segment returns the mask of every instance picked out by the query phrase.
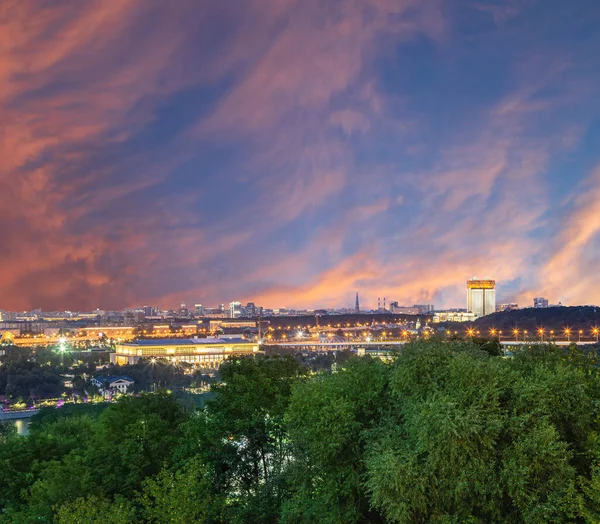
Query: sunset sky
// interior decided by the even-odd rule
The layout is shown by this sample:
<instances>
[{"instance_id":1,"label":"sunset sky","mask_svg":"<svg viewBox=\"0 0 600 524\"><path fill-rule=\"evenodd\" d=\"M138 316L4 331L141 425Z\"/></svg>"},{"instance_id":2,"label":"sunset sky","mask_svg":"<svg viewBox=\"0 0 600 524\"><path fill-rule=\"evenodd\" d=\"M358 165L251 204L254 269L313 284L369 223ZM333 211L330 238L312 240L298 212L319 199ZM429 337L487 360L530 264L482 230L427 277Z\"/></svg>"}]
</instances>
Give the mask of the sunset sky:
<instances>
[{"instance_id":1,"label":"sunset sky","mask_svg":"<svg viewBox=\"0 0 600 524\"><path fill-rule=\"evenodd\" d=\"M357 290L365 307L375 306L378 295L403 304L432 303L439 307L465 307L465 279L488 276L498 280L498 300L528 305L538 295L570 305L600 303L600 6L599 0L86 0L1 0L0 5L0 309L91 310L151 304L160 306L252 300L267 307L351 307Z\"/></svg>"}]
</instances>

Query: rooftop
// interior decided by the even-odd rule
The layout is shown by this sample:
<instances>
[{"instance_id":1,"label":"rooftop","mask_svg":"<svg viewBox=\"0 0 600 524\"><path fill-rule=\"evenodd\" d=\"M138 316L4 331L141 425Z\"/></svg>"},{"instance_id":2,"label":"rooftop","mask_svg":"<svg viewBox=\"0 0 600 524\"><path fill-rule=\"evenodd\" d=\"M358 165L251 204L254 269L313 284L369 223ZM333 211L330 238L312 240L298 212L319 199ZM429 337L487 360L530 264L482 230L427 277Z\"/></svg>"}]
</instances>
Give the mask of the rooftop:
<instances>
[{"instance_id":1,"label":"rooftop","mask_svg":"<svg viewBox=\"0 0 600 524\"><path fill-rule=\"evenodd\" d=\"M209 337L207 338L173 339L148 339L138 340L120 344L123 346L175 346L219 344L228 345L234 343L234 344L245 343L249 344L254 342L241 338L223 338Z\"/></svg>"},{"instance_id":2,"label":"rooftop","mask_svg":"<svg viewBox=\"0 0 600 524\"><path fill-rule=\"evenodd\" d=\"M94 377L94 379L105 384L109 384L114 382L118 380L125 380L130 382L134 382L134 381L131 377L124 375L113 376L107 375L109 376L98 376Z\"/></svg>"}]
</instances>

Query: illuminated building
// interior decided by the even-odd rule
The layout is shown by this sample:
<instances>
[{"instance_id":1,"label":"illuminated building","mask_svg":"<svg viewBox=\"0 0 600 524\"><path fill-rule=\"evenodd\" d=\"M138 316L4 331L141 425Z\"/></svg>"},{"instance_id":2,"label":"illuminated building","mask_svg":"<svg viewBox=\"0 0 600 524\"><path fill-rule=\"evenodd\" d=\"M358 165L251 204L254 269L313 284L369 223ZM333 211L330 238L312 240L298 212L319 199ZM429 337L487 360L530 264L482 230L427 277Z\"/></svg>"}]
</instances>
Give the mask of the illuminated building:
<instances>
[{"instance_id":1,"label":"illuminated building","mask_svg":"<svg viewBox=\"0 0 600 524\"><path fill-rule=\"evenodd\" d=\"M233 319L229 320L209 320L208 324L210 332L214 332L218 329L228 330L232 332L242 333L244 330L257 328L258 323L254 320L241 320Z\"/></svg>"},{"instance_id":2,"label":"illuminated building","mask_svg":"<svg viewBox=\"0 0 600 524\"><path fill-rule=\"evenodd\" d=\"M439 311L434 313L433 318L433 323L450 322L473 322L476 318L474 313L470 312L460 311Z\"/></svg>"},{"instance_id":3,"label":"illuminated building","mask_svg":"<svg viewBox=\"0 0 600 524\"><path fill-rule=\"evenodd\" d=\"M517 303L504 303L506 304L501 304L497 305L496 310L500 312L501 311L510 311L519 309L519 307Z\"/></svg>"},{"instance_id":4,"label":"illuminated building","mask_svg":"<svg viewBox=\"0 0 600 524\"><path fill-rule=\"evenodd\" d=\"M91 379L90 383L99 388L99 392L105 397L109 397L111 394L118 393L124 394L130 392L134 384L134 380L128 376L123 375L121 376L99 376Z\"/></svg>"},{"instance_id":5,"label":"illuminated building","mask_svg":"<svg viewBox=\"0 0 600 524\"><path fill-rule=\"evenodd\" d=\"M229 306L229 318L237 318L241 316L241 303L236 301L237 302L231 302Z\"/></svg>"},{"instance_id":6,"label":"illuminated building","mask_svg":"<svg viewBox=\"0 0 600 524\"><path fill-rule=\"evenodd\" d=\"M496 308L495 281L487 278L482 280L475 277L472 279L467 281L467 310L473 313L477 317L481 317L495 312Z\"/></svg>"},{"instance_id":7,"label":"illuminated building","mask_svg":"<svg viewBox=\"0 0 600 524\"><path fill-rule=\"evenodd\" d=\"M127 343L123 342L116 345L115 352L110 355L112 364L136 364L140 358L165 358L175 361L190 363L205 368L218 368L221 362L233 355L252 355L259 351L258 343L239 338L193 338L189 339L169 339L139 340Z\"/></svg>"},{"instance_id":8,"label":"illuminated building","mask_svg":"<svg viewBox=\"0 0 600 524\"><path fill-rule=\"evenodd\" d=\"M127 339L133 338L135 328L130 326L104 326L102 327L86 327L79 330L79 336L87 335L88 337L100 338L104 336L109 339Z\"/></svg>"}]
</instances>

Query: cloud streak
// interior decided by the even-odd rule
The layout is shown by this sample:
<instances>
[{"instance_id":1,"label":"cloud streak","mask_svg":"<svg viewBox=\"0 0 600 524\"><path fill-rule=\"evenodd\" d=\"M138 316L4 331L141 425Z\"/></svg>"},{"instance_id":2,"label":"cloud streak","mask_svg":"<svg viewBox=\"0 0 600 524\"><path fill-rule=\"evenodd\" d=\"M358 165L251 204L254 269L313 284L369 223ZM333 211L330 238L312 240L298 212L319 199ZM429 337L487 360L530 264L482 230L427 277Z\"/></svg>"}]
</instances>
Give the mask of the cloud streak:
<instances>
[{"instance_id":1,"label":"cloud streak","mask_svg":"<svg viewBox=\"0 0 600 524\"><path fill-rule=\"evenodd\" d=\"M0 5L0 193L1 262L6 277L0 281L1 309L81 309L122 307L151 302L167 307L181 300L214 303L240 299L290 306L351 305L356 289L373 305L379 295L407 303L433 301L440 306L463 305L463 281L474 274L495 276L501 283L499 296L527 303L534 294L547 293L552 301L598 302L593 290L598 250L594 203L597 199L598 134L592 125L598 114L598 76L592 67L600 45L576 10L553 0L543 9L537 2L479 2L396 0L253 0L236 5L210 0L173 3L135 0L97 0L78 5L27 0Z\"/></svg>"}]
</instances>

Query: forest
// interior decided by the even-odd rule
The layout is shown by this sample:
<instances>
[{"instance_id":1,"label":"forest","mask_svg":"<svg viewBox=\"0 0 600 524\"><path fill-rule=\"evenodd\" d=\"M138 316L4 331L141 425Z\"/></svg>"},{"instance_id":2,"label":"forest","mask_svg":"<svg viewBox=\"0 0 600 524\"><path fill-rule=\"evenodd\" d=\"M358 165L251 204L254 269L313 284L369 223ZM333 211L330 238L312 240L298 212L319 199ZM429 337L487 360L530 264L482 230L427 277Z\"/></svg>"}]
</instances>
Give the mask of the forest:
<instances>
[{"instance_id":1,"label":"forest","mask_svg":"<svg viewBox=\"0 0 600 524\"><path fill-rule=\"evenodd\" d=\"M523 348L507 358L469 341L415 340L387 362L368 358L350 358L329 372L315 372L290 356L262 356L232 359L221 365L219 382L212 385L212 397L201 410L181 402L165 391L128 396L102 407L81 405L68 409L45 409L33 419L28 437L17 436L9 425L0 428L0 522L20 523L41 522L67 524L284 522L289 523L373 523L596 522L600 520L600 386L597 353L572 347L565 349L541 344Z\"/></svg>"}]
</instances>

